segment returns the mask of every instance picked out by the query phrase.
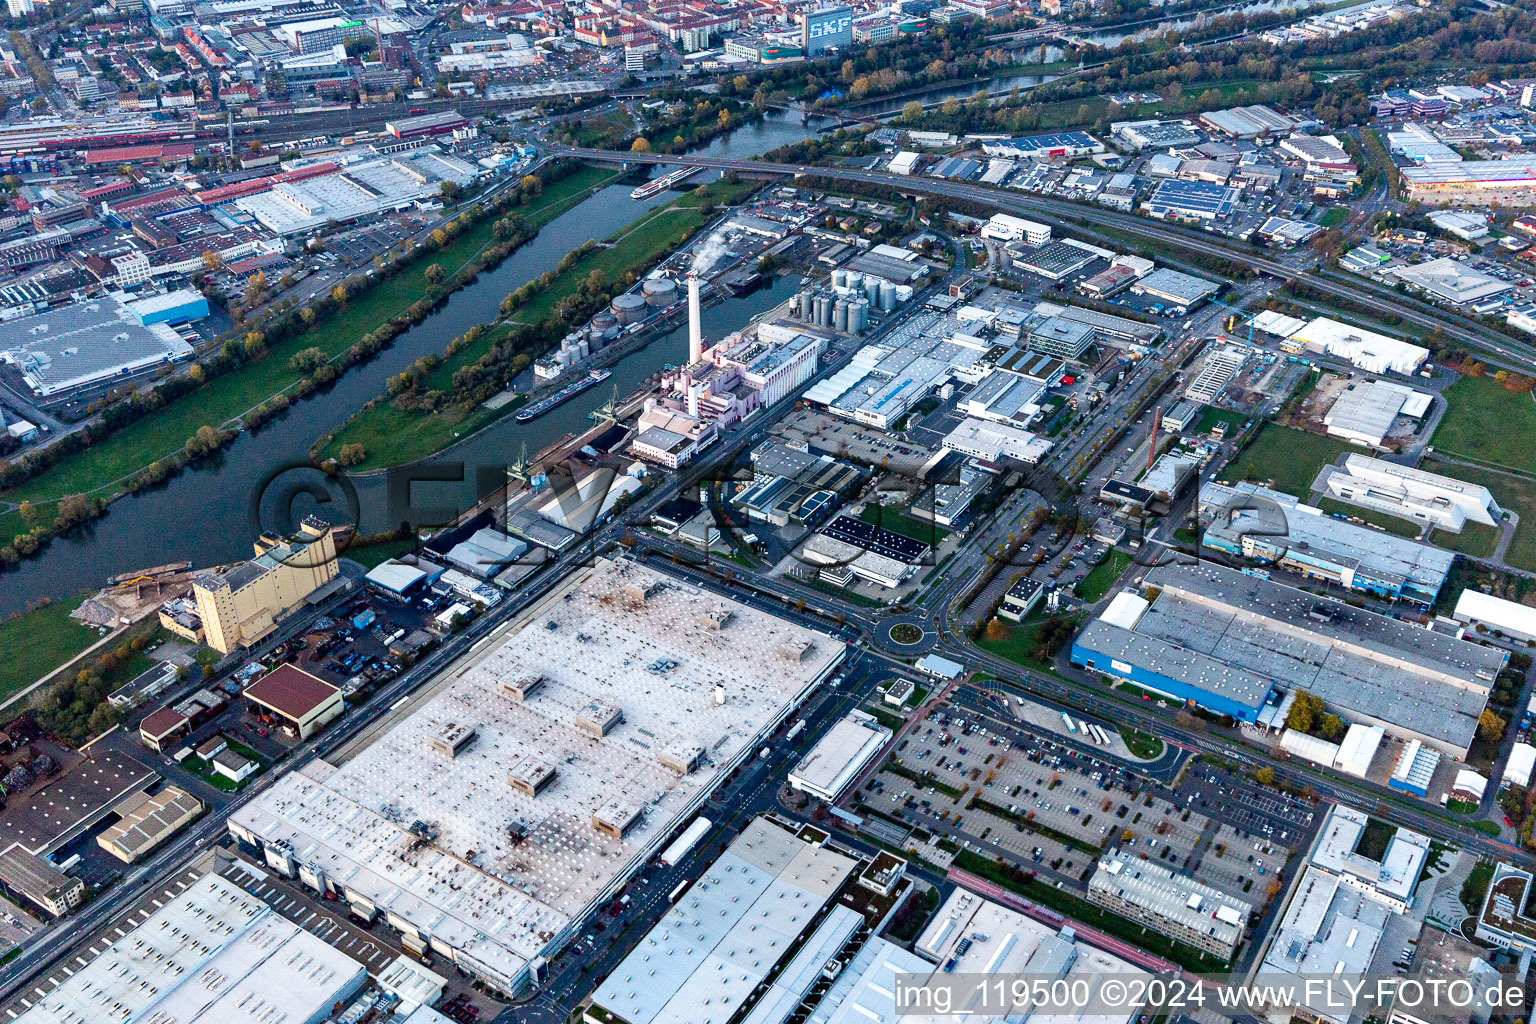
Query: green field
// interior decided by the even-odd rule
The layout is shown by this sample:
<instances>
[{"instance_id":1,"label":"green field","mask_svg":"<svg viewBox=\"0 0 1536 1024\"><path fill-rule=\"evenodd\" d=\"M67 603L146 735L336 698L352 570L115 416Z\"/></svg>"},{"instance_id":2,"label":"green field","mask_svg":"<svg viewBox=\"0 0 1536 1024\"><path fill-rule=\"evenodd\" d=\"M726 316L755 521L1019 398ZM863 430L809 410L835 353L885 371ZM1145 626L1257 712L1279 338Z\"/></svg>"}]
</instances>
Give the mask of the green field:
<instances>
[{"instance_id":1,"label":"green field","mask_svg":"<svg viewBox=\"0 0 1536 1024\"><path fill-rule=\"evenodd\" d=\"M1309 496L1311 486L1319 471L1346 451L1356 450L1355 446L1343 441L1269 423L1225 470L1224 475L1231 482L1247 480L1268 484L1274 489L1305 499Z\"/></svg>"},{"instance_id":2,"label":"green field","mask_svg":"<svg viewBox=\"0 0 1536 1024\"><path fill-rule=\"evenodd\" d=\"M1459 534L1443 530L1434 530L1429 540L1436 546L1476 558L1489 558L1494 554L1500 531L1497 527L1467 522Z\"/></svg>"},{"instance_id":3,"label":"green field","mask_svg":"<svg viewBox=\"0 0 1536 1024\"><path fill-rule=\"evenodd\" d=\"M1338 226L1348 221L1351 212L1347 206L1335 206L1330 208L1317 223L1325 229Z\"/></svg>"},{"instance_id":4,"label":"green field","mask_svg":"<svg viewBox=\"0 0 1536 1024\"><path fill-rule=\"evenodd\" d=\"M1040 632L1050 620L1036 620L1014 625L1007 625L1000 619L994 619L980 637L975 640L976 646L985 651L1004 659L1049 675L1056 675L1054 667L1049 663L1036 658L1034 652L1038 644ZM1083 614L1068 619L1076 625L1082 620Z\"/></svg>"},{"instance_id":5,"label":"green field","mask_svg":"<svg viewBox=\"0 0 1536 1024\"><path fill-rule=\"evenodd\" d=\"M71 618L69 614L83 602L83 596L57 601L12 617L0 623L0 651L6 651L5 659L0 659L0 700L4 700L87 648L99 639L97 632Z\"/></svg>"},{"instance_id":6,"label":"green field","mask_svg":"<svg viewBox=\"0 0 1536 1024\"><path fill-rule=\"evenodd\" d=\"M1492 379L1463 377L1445 392L1448 408L1431 441L1437 452L1536 475L1536 395L1508 391Z\"/></svg>"},{"instance_id":7,"label":"green field","mask_svg":"<svg viewBox=\"0 0 1536 1024\"><path fill-rule=\"evenodd\" d=\"M316 346L333 358L367 333L406 310L426 291L425 269L436 262L451 275L491 244L495 218L488 217L432 257L421 259L407 269L356 297L347 307L304 334L273 346L264 358L218 378L124 428L85 451L68 456L43 475L0 495L0 501L46 503L76 493L112 492L129 474L179 450L200 426L229 424L267 399L292 387L303 375L289 366L290 356L303 349ZM546 187L536 208L523 211L530 224L543 225L579 200L585 192L613 178L612 172L586 168ZM10 539L24 526L17 514L0 515L0 539Z\"/></svg>"},{"instance_id":8,"label":"green field","mask_svg":"<svg viewBox=\"0 0 1536 1024\"><path fill-rule=\"evenodd\" d=\"M688 233L713 218L698 211L704 196L722 205L735 201L756 186L746 183L717 182L693 191L651 211L610 237L616 239L610 247L594 249L511 315L516 323L536 324L553 314L555 306L574 291L595 270L602 270L609 281L618 281L626 271L637 269L682 244ZM450 410L433 414L402 410L385 401L356 413L322 448L322 457L335 457L343 444L360 443L367 454L362 469L380 469L407 463L430 455L515 410L522 403L511 403L499 409ZM454 372L475 362L505 336L509 328L504 323L446 359L424 380L424 389L451 391Z\"/></svg>"},{"instance_id":9,"label":"green field","mask_svg":"<svg viewBox=\"0 0 1536 1024\"><path fill-rule=\"evenodd\" d=\"M1132 561L1132 556L1128 553L1113 548L1100 563L1090 570L1083 580L1075 587L1074 592L1080 599L1091 603L1100 600L1121 576Z\"/></svg>"},{"instance_id":10,"label":"green field","mask_svg":"<svg viewBox=\"0 0 1536 1024\"><path fill-rule=\"evenodd\" d=\"M1229 440L1250 422L1250 418L1237 412L1212 406L1206 406L1192 431L1195 434L1207 434L1219 423L1226 424L1225 437Z\"/></svg>"},{"instance_id":11,"label":"green field","mask_svg":"<svg viewBox=\"0 0 1536 1024\"><path fill-rule=\"evenodd\" d=\"M1134 756L1148 760L1156 759L1161 756L1165 749L1165 742L1159 738L1147 733L1124 727L1120 727L1119 732L1127 747Z\"/></svg>"},{"instance_id":12,"label":"green field","mask_svg":"<svg viewBox=\"0 0 1536 1024\"><path fill-rule=\"evenodd\" d=\"M1323 498L1317 501L1317 507L1328 513L1344 515L1362 520L1395 535L1408 538L1418 538L1422 528L1413 522L1355 506L1330 498Z\"/></svg>"},{"instance_id":13,"label":"green field","mask_svg":"<svg viewBox=\"0 0 1536 1024\"><path fill-rule=\"evenodd\" d=\"M371 569L384 562L409 553L417 547L420 541L412 537L354 545L345 549L341 555Z\"/></svg>"},{"instance_id":14,"label":"green field","mask_svg":"<svg viewBox=\"0 0 1536 1024\"><path fill-rule=\"evenodd\" d=\"M1505 559L1509 565L1536 572L1536 478L1521 476L1459 464L1431 462L1424 467L1430 471L1487 487L1500 506L1517 514L1520 522L1506 552ZM1467 524L1464 528L1462 538L1494 535L1495 528L1476 524ZM1443 535L1436 533L1437 543Z\"/></svg>"}]
</instances>

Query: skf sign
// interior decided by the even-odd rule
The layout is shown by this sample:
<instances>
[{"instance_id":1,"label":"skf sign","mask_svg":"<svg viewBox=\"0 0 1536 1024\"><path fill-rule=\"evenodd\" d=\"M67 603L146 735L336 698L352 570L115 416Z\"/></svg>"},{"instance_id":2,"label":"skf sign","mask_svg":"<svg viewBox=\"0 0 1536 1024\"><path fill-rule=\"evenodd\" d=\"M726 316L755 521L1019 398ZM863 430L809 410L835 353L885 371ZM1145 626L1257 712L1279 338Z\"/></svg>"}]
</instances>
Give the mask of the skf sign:
<instances>
[{"instance_id":1,"label":"skf sign","mask_svg":"<svg viewBox=\"0 0 1536 1024\"><path fill-rule=\"evenodd\" d=\"M808 36L812 39L839 35L848 32L851 26L851 15L846 15L833 19L810 22L808 26Z\"/></svg>"}]
</instances>

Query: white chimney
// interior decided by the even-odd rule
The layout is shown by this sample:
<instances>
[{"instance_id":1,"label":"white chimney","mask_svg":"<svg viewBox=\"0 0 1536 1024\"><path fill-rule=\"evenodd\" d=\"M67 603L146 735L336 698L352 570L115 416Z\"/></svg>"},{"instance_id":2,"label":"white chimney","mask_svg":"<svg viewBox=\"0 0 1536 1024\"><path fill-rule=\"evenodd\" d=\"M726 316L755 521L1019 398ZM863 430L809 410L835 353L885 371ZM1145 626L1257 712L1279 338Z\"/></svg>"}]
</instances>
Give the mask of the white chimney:
<instances>
[{"instance_id":1,"label":"white chimney","mask_svg":"<svg viewBox=\"0 0 1536 1024\"><path fill-rule=\"evenodd\" d=\"M703 356L700 298L700 287L697 274L691 271L687 274L689 322L689 361L690 365L700 362Z\"/></svg>"},{"instance_id":2,"label":"white chimney","mask_svg":"<svg viewBox=\"0 0 1536 1024\"><path fill-rule=\"evenodd\" d=\"M724 685L717 685L715 692L715 700L717 705L724 705L726 702L726 697Z\"/></svg>"}]
</instances>

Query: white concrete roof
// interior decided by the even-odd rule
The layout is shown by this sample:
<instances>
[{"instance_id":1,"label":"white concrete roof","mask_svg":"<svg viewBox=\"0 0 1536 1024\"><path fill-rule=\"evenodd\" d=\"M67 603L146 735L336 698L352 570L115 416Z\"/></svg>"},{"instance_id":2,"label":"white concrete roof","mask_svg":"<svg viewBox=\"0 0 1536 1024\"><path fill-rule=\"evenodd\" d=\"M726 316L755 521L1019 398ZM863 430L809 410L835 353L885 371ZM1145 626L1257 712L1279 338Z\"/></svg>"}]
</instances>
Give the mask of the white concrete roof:
<instances>
[{"instance_id":1,"label":"white concrete roof","mask_svg":"<svg viewBox=\"0 0 1536 1024\"><path fill-rule=\"evenodd\" d=\"M204 875L84 965L75 964L73 973L16 1019L16 1024L265 1024L275 1021L319 1019L360 986L366 975L363 965L271 910L267 905L217 874Z\"/></svg>"},{"instance_id":2,"label":"white concrete roof","mask_svg":"<svg viewBox=\"0 0 1536 1024\"><path fill-rule=\"evenodd\" d=\"M1512 749L1503 774L1503 779L1521 787L1529 785L1533 770L1536 769L1536 747L1526 743L1515 743Z\"/></svg>"},{"instance_id":3,"label":"white concrete roof","mask_svg":"<svg viewBox=\"0 0 1536 1024\"><path fill-rule=\"evenodd\" d=\"M891 737L892 731L880 725L872 716L855 710L835 723L789 774L791 785L829 799L834 799L870 761Z\"/></svg>"},{"instance_id":4,"label":"white concrete roof","mask_svg":"<svg viewBox=\"0 0 1536 1024\"><path fill-rule=\"evenodd\" d=\"M1536 608L1468 588L1461 592L1452 616L1462 622L1481 622L1491 627L1528 637L1536 637Z\"/></svg>"}]
</instances>

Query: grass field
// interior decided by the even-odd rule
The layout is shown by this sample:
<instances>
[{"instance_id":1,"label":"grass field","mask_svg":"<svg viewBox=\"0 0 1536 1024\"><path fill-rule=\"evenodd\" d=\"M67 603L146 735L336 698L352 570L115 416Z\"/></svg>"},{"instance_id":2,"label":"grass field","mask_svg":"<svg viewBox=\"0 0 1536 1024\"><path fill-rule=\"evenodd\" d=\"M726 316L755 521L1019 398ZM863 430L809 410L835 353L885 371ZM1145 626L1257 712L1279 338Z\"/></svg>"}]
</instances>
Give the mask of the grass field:
<instances>
[{"instance_id":1,"label":"grass field","mask_svg":"<svg viewBox=\"0 0 1536 1024\"><path fill-rule=\"evenodd\" d=\"M1040 631L1048 620L1040 620L1014 625L1004 625L1001 620L995 620L975 643L979 648L1004 659L1049 675L1057 675L1051 664L1037 659L1034 654ZM1070 619L1075 624L1079 623L1085 616L1080 614ZM1000 633L991 636L993 630L1000 627Z\"/></svg>"},{"instance_id":2,"label":"grass field","mask_svg":"<svg viewBox=\"0 0 1536 1024\"><path fill-rule=\"evenodd\" d=\"M1196 434L1207 434L1219 423L1226 424L1225 436L1228 440L1250 422L1249 417L1237 412L1208 405L1203 411L1192 432Z\"/></svg>"},{"instance_id":3,"label":"grass field","mask_svg":"<svg viewBox=\"0 0 1536 1024\"><path fill-rule=\"evenodd\" d=\"M1226 469L1224 475L1230 481L1250 480L1262 483L1267 482L1275 489L1304 499L1308 497L1312 483L1323 466L1330 464L1343 452L1356 449L1347 442L1271 423L1266 425Z\"/></svg>"},{"instance_id":4,"label":"grass field","mask_svg":"<svg viewBox=\"0 0 1536 1024\"><path fill-rule=\"evenodd\" d=\"M342 553L343 557L353 560L370 569L391 559L397 558L414 550L420 541L415 538L405 538L365 544L360 544L349 547Z\"/></svg>"},{"instance_id":5,"label":"grass field","mask_svg":"<svg viewBox=\"0 0 1536 1024\"><path fill-rule=\"evenodd\" d=\"M1101 599L1119 578L1132 561L1132 555L1113 548L1101 563L1095 566L1075 588L1074 592L1080 599L1092 603Z\"/></svg>"},{"instance_id":6,"label":"grass field","mask_svg":"<svg viewBox=\"0 0 1536 1024\"><path fill-rule=\"evenodd\" d=\"M1335 227L1348 221L1350 214L1349 207L1335 206L1330 208L1318 222L1324 229Z\"/></svg>"},{"instance_id":7,"label":"grass field","mask_svg":"<svg viewBox=\"0 0 1536 1024\"><path fill-rule=\"evenodd\" d=\"M1463 377L1445 392L1448 408L1431 441L1437 452L1536 475L1536 396L1508 391L1492 379Z\"/></svg>"},{"instance_id":8,"label":"grass field","mask_svg":"<svg viewBox=\"0 0 1536 1024\"><path fill-rule=\"evenodd\" d=\"M1322 498L1317 503L1318 507L1331 514L1339 514L1360 519L1398 536L1409 538L1418 538L1421 528L1412 522L1367 509L1360 508L1331 498Z\"/></svg>"},{"instance_id":9,"label":"grass field","mask_svg":"<svg viewBox=\"0 0 1536 1024\"><path fill-rule=\"evenodd\" d=\"M0 650L7 654L0 662L0 700L4 700L87 648L99 639L98 634L70 617L70 613L84 601L83 596L57 601L36 609L21 613L0 623Z\"/></svg>"},{"instance_id":10,"label":"grass field","mask_svg":"<svg viewBox=\"0 0 1536 1024\"><path fill-rule=\"evenodd\" d=\"M1487 487L1500 506L1519 515L1520 521L1505 555L1506 561L1512 566L1536 572L1536 478L1516 475L1459 464L1431 462L1424 467L1430 471ZM1469 524L1463 529L1462 538L1493 535L1494 528L1477 524ZM1442 542L1443 535L1436 533L1436 542ZM1475 541L1463 540L1467 544Z\"/></svg>"},{"instance_id":11,"label":"grass field","mask_svg":"<svg viewBox=\"0 0 1536 1024\"><path fill-rule=\"evenodd\" d=\"M554 307L599 268L611 282L680 245L688 232L710 220L697 209L705 195L722 204L733 202L755 185L716 182L686 194L646 214L610 237L617 239L613 245L589 253L512 315L516 323L537 323L552 314ZM495 411L482 407L426 415L399 409L385 402L359 412L321 449L324 457L335 457L343 444L360 443L368 455L361 468L377 469L404 464L430 455L513 411L520 403L510 403ZM508 332L504 324L446 359L425 379L424 388L451 391L454 372L474 363Z\"/></svg>"},{"instance_id":12,"label":"grass field","mask_svg":"<svg viewBox=\"0 0 1536 1024\"><path fill-rule=\"evenodd\" d=\"M1498 528L1476 523L1466 523L1459 534L1443 530L1434 530L1430 538L1431 543L1442 548L1477 558L1488 558L1494 554L1500 532Z\"/></svg>"},{"instance_id":13,"label":"grass field","mask_svg":"<svg viewBox=\"0 0 1536 1024\"><path fill-rule=\"evenodd\" d=\"M292 354L313 346L334 357L363 335L403 312L426 291L426 268L436 262L451 275L477 256L492 240L494 218L487 218L454 241L448 248L368 290L316 328L280 344L274 344L264 358L226 375L146 416L85 451L68 456L43 475L0 495L0 500L40 504L78 493L116 493L117 485L131 473L179 450L200 426L230 423L263 401L293 386L303 375L288 366ZM536 208L522 210L531 224L543 225L573 204L587 191L613 177L612 171L584 168L545 189ZM16 514L0 515L0 537L8 539L23 527Z\"/></svg>"},{"instance_id":14,"label":"grass field","mask_svg":"<svg viewBox=\"0 0 1536 1024\"><path fill-rule=\"evenodd\" d=\"M1149 760L1154 759L1161 756L1165 748L1164 741L1147 733L1123 727L1119 731L1122 738L1130 751L1134 756Z\"/></svg>"}]
</instances>

